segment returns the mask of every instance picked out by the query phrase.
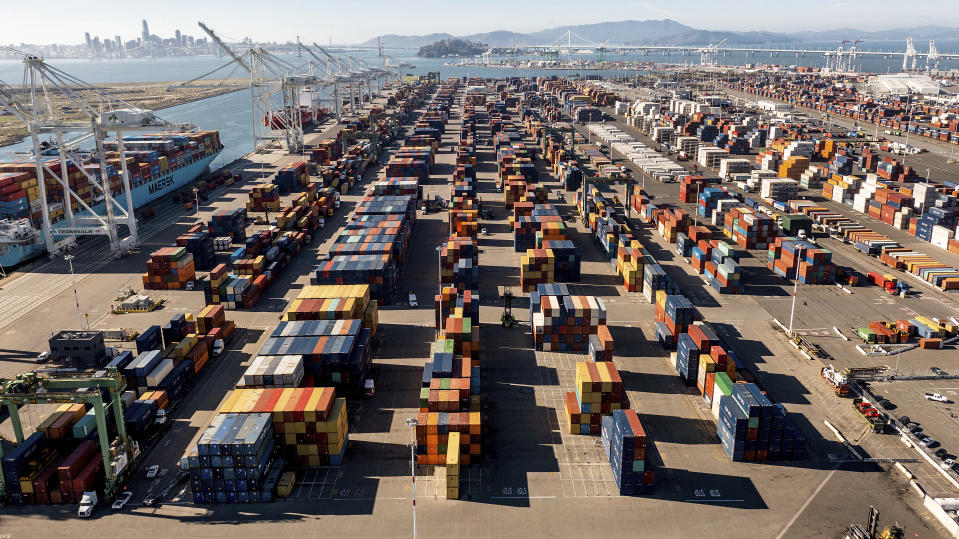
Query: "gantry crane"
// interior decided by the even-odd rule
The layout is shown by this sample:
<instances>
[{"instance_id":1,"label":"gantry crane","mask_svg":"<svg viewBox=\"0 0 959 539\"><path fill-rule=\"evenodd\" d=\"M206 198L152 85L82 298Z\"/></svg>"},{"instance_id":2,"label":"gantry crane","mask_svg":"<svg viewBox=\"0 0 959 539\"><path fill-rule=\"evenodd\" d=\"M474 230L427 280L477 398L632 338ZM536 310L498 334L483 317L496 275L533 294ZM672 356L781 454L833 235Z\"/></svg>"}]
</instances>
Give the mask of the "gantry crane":
<instances>
[{"instance_id":1,"label":"gantry crane","mask_svg":"<svg viewBox=\"0 0 959 539\"><path fill-rule=\"evenodd\" d=\"M859 39L854 41L853 40L853 44L849 51L848 56L845 67L845 71L850 72L855 72L854 60L856 59L857 51L857 47L859 43L863 42L863 40Z\"/></svg>"},{"instance_id":2,"label":"gantry crane","mask_svg":"<svg viewBox=\"0 0 959 539\"><path fill-rule=\"evenodd\" d=\"M411 69L415 68L415 65L404 62L398 62L391 56L384 54L384 47L379 37L377 39L379 55L383 60L383 68L387 70L395 70L397 79L402 80L403 76L403 69L406 68Z\"/></svg>"},{"instance_id":3,"label":"gantry crane","mask_svg":"<svg viewBox=\"0 0 959 539\"><path fill-rule=\"evenodd\" d=\"M307 52L317 62L326 66L326 77L332 83L333 91L332 97L333 109L339 122L342 118L342 100L340 96L340 88L345 85L348 85L351 80L349 76L343 75L340 63L337 59L330 55L321 47L314 44L318 49L326 55L328 59L325 61L321 59L310 49L303 44L298 39L297 43L300 49Z\"/></svg>"},{"instance_id":4,"label":"gantry crane","mask_svg":"<svg viewBox=\"0 0 959 539\"><path fill-rule=\"evenodd\" d=\"M24 69L23 86L17 91L0 80L0 105L28 127L33 146L33 158L36 164L42 222L42 237L51 256L55 255L81 235L107 235L114 257L140 245L126 160L120 158L120 193L115 196L109 180L105 144L109 137L115 137L119 154L125 153L123 133L142 131L192 131L196 127L190 124L176 124L160 119L150 111L139 108L46 63L44 59L7 47L2 48L23 57ZM88 204L71 186L69 175L72 170L80 171L93 189L92 204ZM55 181L54 193L62 195L64 219L56 224L51 221L47 179ZM93 140L93 150L85 154L77 150L79 143ZM52 134L56 146L51 148L41 143L40 137L44 134ZM129 235L121 239L119 229L122 224L128 228Z\"/></svg>"},{"instance_id":5,"label":"gantry crane","mask_svg":"<svg viewBox=\"0 0 959 539\"><path fill-rule=\"evenodd\" d=\"M701 65L708 66L713 66L718 64L719 48L727 42L727 39L724 39L715 44L710 44L698 51L701 55Z\"/></svg>"},{"instance_id":6,"label":"gantry crane","mask_svg":"<svg viewBox=\"0 0 959 539\"><path fill-rule=\"evenodd\" d=\"M117 369L111 368L92 374L58 375L46 377L34 372L22 374L13 379L0 379L0 405L8 408L16 442L21 444L25 439L19 412L19 407L30 404L90 404L95 412L100 450L104 465L105 477L105 495L108 500L114 498L118 492L121 481L134 468L128 464L136 458L137 446L126 434L121 394L127 388L124 379ZM111 447L106 420L108 411L112 413L116 427L118 446ZM8 493L5 477L0 473L0 499L5 499ZM110 401L105 403L102 390L106 390ZM0 460L3 456L2 444L0 445Z\"/></svg>"},{"instance_id":7,"label":"gantry crane","mask_svg":"<svg viewBox=\"0 0 959 539\"><path fill-rule=\"evenodd\" d=\"M351 114L355 114L358 101L360 100L355 83L360 82L362 78L361 74L353 72L350 65L338 58L333 57L322 47L314 42L313 45L333 62L338 67L336 78L338 85L334 87L335 92L336 107L338 119L342 119L342 102L341 98L338 94L338 88L340 84L346 84L349 91L350 108Z\"/></svg>"},{"instance_id":8,"label":"gantry crane","mask_svg":"<svg viewBox=\"0 0 959 539\"><path fill-rule=\"evenodd\" d=\"M228 54L236 64L249 73L252 105L254 147L256 151L263 151L276 140L283 140L289 152L294 153L303 150L303 134L299 95L302 88L323 85L329 82L313 75L297 73L298 68L279 58L261 47L250 47L242 54L238 54L204 23L199 21L199 25L215 44ZM275 106L279 102L279 111Z\"/></svg>"}]
</instances>

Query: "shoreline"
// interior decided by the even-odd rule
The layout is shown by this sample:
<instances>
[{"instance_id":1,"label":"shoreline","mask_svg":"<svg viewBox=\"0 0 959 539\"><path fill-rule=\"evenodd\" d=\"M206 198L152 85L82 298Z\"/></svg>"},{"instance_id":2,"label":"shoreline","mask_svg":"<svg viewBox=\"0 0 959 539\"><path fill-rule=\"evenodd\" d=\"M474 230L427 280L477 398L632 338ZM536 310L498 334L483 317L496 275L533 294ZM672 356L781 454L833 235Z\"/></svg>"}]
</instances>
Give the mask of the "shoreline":
<instances>
[{"instance_id":1,"label":"shoreline","mask_svg":"<svg viewBox=\"0 0 959 539\"><path fill-rule=\"evenodd\" d=\"M238 84L225 84L219 85L212 84L200 86L196 89L207 93L168 97L160 95L150 98L140 98L141 103L151 99L163 105L157 108L149 107L142 107L155 112L160 112L178 106L213 98L248 89L248 83L245 87ZM100 85L96 88L104 88L108 90L115 89L132 88L168 88L177 81L160 83L117 83ZM0 138L0 149L24 142L29 136L26 126L18 127L24 131L24 133L11 138ZM129 96L119 96L126 101L130 101ZM224 81L239 81L243 79L224 79ZM5 118L16 118L11 116L5 116Z\"/></svg>"}]
</instances>

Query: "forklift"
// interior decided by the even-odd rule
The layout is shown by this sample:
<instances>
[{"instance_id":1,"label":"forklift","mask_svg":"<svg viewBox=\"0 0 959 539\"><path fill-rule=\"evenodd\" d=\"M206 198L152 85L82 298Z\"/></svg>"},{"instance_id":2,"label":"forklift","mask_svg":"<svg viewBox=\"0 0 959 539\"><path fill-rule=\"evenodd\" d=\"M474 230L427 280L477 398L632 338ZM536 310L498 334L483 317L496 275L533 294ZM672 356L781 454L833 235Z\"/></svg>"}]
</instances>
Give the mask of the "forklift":
<instances>
[{"instance_id":1,"label":"forklift","mask_svg":"<svg viewBox=\"0 0 959 539\"><path fill-rule=\"evenodd\" d=\"M501 323L503 328L511 328L515 323L515 318L512 313L512 301L514 297L510 287L501 287L502 291L500 296L504 303L504 310L501 316Z\"/></svg>"},{"instance_id":2,"label":"forklift","mask_svg":"<svg viewBox=\"0 0 959 539\"><path fill-rule=\"evenodd\" d=\"M880 530L878 525L879 515L879 511L872 506L870 506L867 524L865 528L858 524L850 524L847 528L844 537L847 539L902 539L904 536L904 529L897 524L891 524L886 526Z\"/></svg>"}]
</instances>

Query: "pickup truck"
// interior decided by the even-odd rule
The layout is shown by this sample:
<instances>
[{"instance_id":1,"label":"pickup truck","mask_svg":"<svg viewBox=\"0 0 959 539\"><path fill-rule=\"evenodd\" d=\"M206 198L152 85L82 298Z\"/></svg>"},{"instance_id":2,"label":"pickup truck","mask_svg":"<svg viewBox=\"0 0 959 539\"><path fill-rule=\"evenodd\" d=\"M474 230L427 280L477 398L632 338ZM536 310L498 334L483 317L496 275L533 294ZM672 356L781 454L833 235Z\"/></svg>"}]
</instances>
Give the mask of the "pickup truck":
<instances>
[{"instance_id":1,"label":"pickup truck","mask_svg":"<svg viewBox=\"0 0 959 539\"><path fill-rule=\"evenodd\" d=\"M940 402L945 402L943 403L949 402L949 399L942 395L938 393L925 393L924 395L926 399L933 401Z\"/></svg>"}]
</instances>

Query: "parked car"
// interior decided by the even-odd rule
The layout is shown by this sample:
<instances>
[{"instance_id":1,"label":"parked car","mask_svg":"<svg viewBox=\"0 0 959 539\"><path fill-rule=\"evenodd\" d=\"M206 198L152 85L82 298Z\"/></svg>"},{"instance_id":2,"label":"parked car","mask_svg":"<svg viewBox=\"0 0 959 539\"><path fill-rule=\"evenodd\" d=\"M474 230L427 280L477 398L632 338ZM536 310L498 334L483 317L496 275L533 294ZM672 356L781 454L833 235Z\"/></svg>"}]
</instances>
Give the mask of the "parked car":
<instances>
[{"instance_id":1,"label":"parked car","mask_svg":"<svg viewBox=\"0 0 959 539\"><path fill-rule=\"evenodd\" d=\"M160 468L159 465L150 465L146 470L146 478L151 479L156 478L159 473Z\"/></svg>"},{"instance_id":2,"label":"parked car","mask_svg":"<svg viewBox=\"0 0 959 539\"><path fill-rule=\"evenodd\" d=\"M924 395L926 399L933 401L940 402L949 402L949 399L939 393L925 393Z\"/></svg>"},{"instance_id":3,"label":"parked car","mask_svg":"<svg viewBox=\"0 0 959 539\"><path fill-rule=\"evenodd\" d=\"M132 499L133 495L133 491L126 490L118 496L111 506L113 510L120 510Z\"/></svg>"},{"instance_id":4,"label":"parked car","mask_svg":"<svg viewBox=\"0 0 959 539\"><path fill-rule=\"evenodd\" d=\"M51 355L49 351L42 351L36 358L36 362L39 363L43 363L47 361L50 357L50 355Z\"/></svg>"},{"instance_id":5,"label":"parked car","mask_svg":"<svg viewBox=\"0 0 959 539\"><path fill-rule=\"evenodd\" d=\"M934 454L936 456L941 459L945 459L947 457L948 453L945 448L941 448L937 450L936 450Z\"/></svg>"},{"instance_id":6,"label":"parked car","mask_svg":"<svg viewBox=\"0 0 959 539\"><path fill-rule=\"evenodd\" d=\"M927 436L922 441L923 445L928 448L933 448L939 445L938 441L932 438Z\"/></svg>"}]
</instances>

